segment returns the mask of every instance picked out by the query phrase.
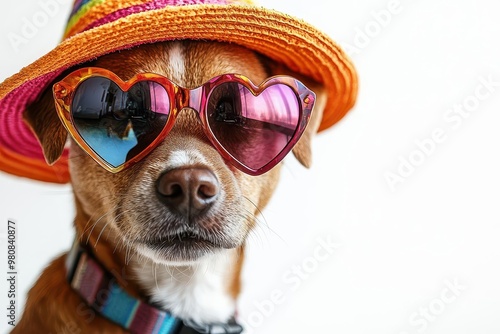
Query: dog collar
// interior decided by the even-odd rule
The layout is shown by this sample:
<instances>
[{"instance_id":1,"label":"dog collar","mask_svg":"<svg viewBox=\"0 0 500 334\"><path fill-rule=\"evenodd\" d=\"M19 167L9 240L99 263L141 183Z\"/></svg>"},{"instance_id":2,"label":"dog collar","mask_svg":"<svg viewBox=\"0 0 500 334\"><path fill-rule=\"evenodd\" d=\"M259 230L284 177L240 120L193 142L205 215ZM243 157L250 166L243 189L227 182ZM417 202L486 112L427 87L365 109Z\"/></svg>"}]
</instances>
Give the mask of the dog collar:
<instances>
[{"instance_id":1,"label":"dog collar","mask_svg":"<svg viewBox=\"0 0 500 334\"><path fill-rule=\"evenodd\" d=\"M134 334L240 334L244 330L233 318L227 323L218 323L202 326L187 320L182 320L165 311L159 309L131 296L120 287L115 277L108 272L104 268L91 253L87 251L76 240L66 258L67 278L71 286L86 302L90 306L102 316L119 325Z\"/></svg>"}]
</instances>

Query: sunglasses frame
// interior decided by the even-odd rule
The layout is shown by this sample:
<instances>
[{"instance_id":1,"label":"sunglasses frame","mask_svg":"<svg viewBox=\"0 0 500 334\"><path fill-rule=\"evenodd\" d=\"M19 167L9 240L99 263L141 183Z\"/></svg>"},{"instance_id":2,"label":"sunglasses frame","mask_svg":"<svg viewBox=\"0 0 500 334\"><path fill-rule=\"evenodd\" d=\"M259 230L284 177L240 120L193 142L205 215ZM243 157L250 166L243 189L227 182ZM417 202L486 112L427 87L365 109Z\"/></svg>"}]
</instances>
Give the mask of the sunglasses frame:
<instances>
[{"instance_id":1,"label":"sunglasses frame","mask_svg":"<svg viewBox=\"0 0 500 334\"><path fill-rule=\"evenodd\" d=\"M163 141L174 125L177 114L185 108L189 108L196 111L201 122L205 134L224 159L240 170L252 176L260 175L268 171L278 164L291 150L303 133L310 119L316 97L314 93L298 80L288 76L275 76L266 80L258 86L245 76L237 74L224 74L213 78L204 84L194 89L187 89L179 86L162 75L151 73L145 73L137 74L128 81L124 81L111 71L102 68L92 67L86 67L75 70L60 81L53 85L53 94L58 115L66 129L78 145L102 167L108 171L114 173L124 170L141 160ZM170 103L168 118L164 127L156 139L141 152L121 165L116 167L111 165L94 151L81 136L72 119L71 107L75 93L81 83L92 77L103 77L113 81L123 92L127 91L135 84L142 81L152 81L162 86L167 93ZM256 97L267 88L273 85L280 84L290 87L296 96L299 108L298 124L290 140L277 156L265 165L257 169L248 167L229 153L214 135L209 125L208 116L206 112L207 103L213 90L218 86L227 82L239 83L248 89Z\"/></svg>"}]
</instances>

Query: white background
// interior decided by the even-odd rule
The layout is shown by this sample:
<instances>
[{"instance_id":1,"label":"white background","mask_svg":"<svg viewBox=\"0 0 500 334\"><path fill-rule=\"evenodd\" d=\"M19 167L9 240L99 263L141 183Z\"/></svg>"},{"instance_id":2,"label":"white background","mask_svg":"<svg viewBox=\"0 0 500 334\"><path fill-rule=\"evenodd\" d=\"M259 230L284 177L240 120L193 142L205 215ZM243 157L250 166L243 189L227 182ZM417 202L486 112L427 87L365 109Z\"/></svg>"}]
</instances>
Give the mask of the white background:
<instances>
[{"instance_id":1,"label":"white background","mask_svg":"<svg viewBox=\"0 0 500 334\"><path fill-rule=\"evenodd\" d=\"M314 166L309 170L304 169L291 157L287 158L280 186L265 212L259 228L250 238L244 277L244 291L239 304L240 317L249 324L250 333L279 333L406 334L421 333L500 333L500 223L499 200L500 86L482 87L481 79L500 83L500 5L495 0L400 0L396 10L382 23L380 11L391 6L389 0L325 1L312 0L297 2L274 0L265 5L301 17L323 29L350 51L360 76L359 98L355 107L342 122L317 137L314 143ZM71 242L73 209L70 188L34 182L0 173L0 217L3 234L8 217L18 222L19 278L19 305L23 305L27 290L50 259L68 248ZM24 18L30 19L43 9L37 0L21 0L5 4L0 14L0 80L4 79L54 47L60 38L69 8L69 0L62 0L56 17L40 28L35 37L15 50L8 39L9 33L20 34ZM405 177L391 189L386 179L387 173L397 173L403 159L420 165L404 168ZM472 110L467 118L454 121L446 120L449 110L464 103ZM7 302L5 279L0 277L0 327L6 329L5 306ZM333 253L318 260L314 255L321 243L332 239L338 246ZM424 155L416 142L427 142L435 131L441 131L440 141ZM289 270L298 265L307 274L300 277ZM477 99L474 95L477 88L490 96ZM5 254L5 233L2 238L1 254ZM454 295L448 284L460 285ZM6 268L6 255L2 256L0 268ZM270 301L278 292L283 296L277 301Z\"/></svg>"}]
</instances>

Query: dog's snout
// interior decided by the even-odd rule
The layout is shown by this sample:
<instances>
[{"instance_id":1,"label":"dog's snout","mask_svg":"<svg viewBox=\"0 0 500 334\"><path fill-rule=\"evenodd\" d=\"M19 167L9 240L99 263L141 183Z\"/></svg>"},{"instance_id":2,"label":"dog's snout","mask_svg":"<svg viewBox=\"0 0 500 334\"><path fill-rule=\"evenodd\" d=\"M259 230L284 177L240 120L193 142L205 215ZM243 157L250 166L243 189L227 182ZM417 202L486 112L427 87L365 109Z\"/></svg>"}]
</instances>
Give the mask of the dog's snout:
<instances>
[{"instance_id":1,"label":"dog's snout","mask_svg":"<svg viewBox=\"0 0 500 334\"><path fill-rule=\"evenodd\" d=\"M157 192L162 202L173 211L188 217L196 216L208 208L212 203L216 201L220 191L219 183L216 177L210 170L203 168L181 168L171 170L161 175L157 183Z\"/></svg>"}]
</instances>

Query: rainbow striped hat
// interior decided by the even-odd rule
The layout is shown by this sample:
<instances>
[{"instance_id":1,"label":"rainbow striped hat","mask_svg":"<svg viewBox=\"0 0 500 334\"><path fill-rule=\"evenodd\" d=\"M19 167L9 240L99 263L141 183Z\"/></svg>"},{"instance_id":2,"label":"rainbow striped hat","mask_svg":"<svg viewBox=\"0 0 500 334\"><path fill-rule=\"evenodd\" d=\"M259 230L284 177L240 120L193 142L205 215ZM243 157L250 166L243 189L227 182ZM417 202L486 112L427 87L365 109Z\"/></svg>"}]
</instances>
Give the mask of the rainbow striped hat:
<instances>
[{"instance_id":1,"label":"rainbow striped hat","mask_svg":"<svg viewBox=\"0 0 500 334\"><path fill-rule=\"evenodd\" d=\"M49 182L64 183L69 181L67 150L53 166L46 164L40 145L28 126L22 120L22 115L28 105L34 102L45 89L64 71L73 66L112 52L147 43L184 39L221 41L235 43L257 51L297 72L324 84L328 92L328 99L320 129L326 129L341 119L353 105L357 94L357 78L355 70L347 55L326 35L307 23L285 14L257 6L248 0L75 0L62 42L51 51L0 84L0 170L16 175Z\"/></svg>"}]
</instances>

